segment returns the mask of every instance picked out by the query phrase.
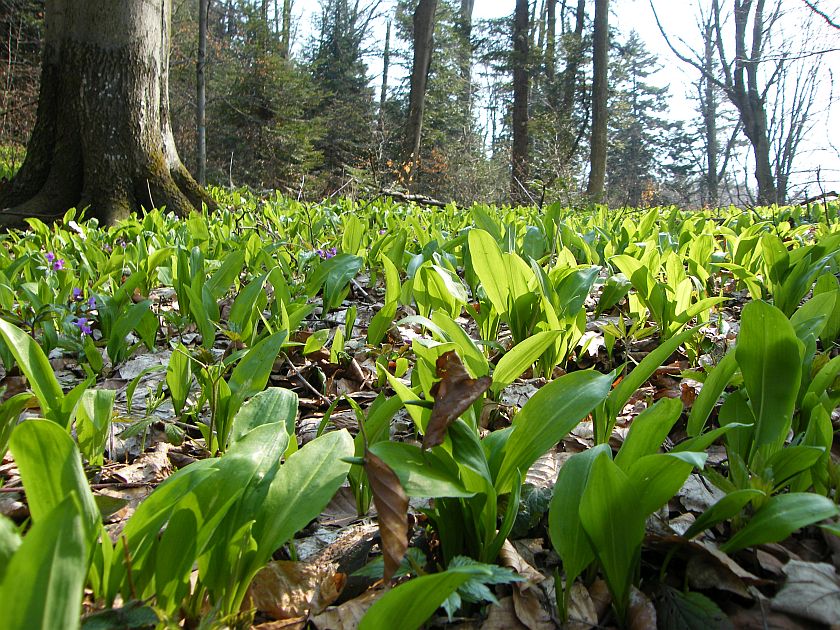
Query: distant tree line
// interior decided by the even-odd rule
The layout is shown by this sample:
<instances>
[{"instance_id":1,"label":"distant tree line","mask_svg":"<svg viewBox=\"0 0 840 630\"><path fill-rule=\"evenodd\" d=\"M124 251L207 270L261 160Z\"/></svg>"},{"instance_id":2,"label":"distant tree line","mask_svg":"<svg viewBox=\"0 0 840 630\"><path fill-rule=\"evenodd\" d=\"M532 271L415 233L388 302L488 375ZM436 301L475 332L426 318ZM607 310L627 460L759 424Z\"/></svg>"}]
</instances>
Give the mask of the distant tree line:
<instances>
[{"instance_id":1,"label":"distant tree line","mask_svg":"<svg viewBox=\"0 0 840 630\"><path fill-rule=\"evenodd\" d=\"M293 0L173 0L169 68L171 123L181 157L200 182L281 190L305 198L396 190L466 203L479 200L524 203L599 201L634 206L673 202L688 205L787 201L802 139L810 129L815 92L820 80L820 55L813 54L806 66L796 63L802 51L783 37L781 0L697 1L697 40L684 49L667 39L677 56L697 71L695 119L678 122L668 115L668 86L653 79L660 63L636 32L623 32L610 19L610 0L512 0L510 17L491 20L474 18L475 0L319 0L313 25L299 23L301 3ZM0 146L22 150L35 122L45 0L3 0L0 4ZM806 28L835 19L818 1L804 3ZM732 168L749 147L751 182ZM726 19L734 21L734 38L722 25ZM378 80L368 65L375 57Z\"/></svg>"}]
</instances>

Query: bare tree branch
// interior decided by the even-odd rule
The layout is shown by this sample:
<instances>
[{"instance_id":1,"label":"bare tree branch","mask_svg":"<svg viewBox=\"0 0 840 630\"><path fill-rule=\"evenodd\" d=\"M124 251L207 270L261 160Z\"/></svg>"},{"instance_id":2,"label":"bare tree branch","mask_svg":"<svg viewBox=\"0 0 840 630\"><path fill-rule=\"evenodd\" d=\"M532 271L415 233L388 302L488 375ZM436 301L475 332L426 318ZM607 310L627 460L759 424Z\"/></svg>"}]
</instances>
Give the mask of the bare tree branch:
<instances>
[{"instance_id":1,"label":"bare tree branch","mask_svg":"<svg viewBox=\"0 0 840 630\"><path fill-rule=\"evenodd\" d=\"M808 0L803 0L804 4L809 7L812 11L825 20L827 24L836 29L840 30L840 24L832 19L828 14L817 7L815 2L812 2Z\"/></svg>"}]
</instances>

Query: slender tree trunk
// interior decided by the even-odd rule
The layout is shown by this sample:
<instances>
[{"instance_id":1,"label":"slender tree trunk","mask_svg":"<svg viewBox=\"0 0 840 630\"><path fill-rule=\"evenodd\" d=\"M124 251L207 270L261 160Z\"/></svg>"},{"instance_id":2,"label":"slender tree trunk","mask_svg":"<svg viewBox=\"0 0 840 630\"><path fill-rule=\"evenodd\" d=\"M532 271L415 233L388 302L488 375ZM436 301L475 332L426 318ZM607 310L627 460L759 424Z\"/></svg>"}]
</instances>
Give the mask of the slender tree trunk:
<instances>
[{"instance_id":1,"label":"slender tree trunk","mask_svg":"<svg viewBox=\"0 0 840 630\"><path fill-rule=\"evenodd\" d=\"M513 132L511 162L512 166L511 199L514 204L527 202L526 186L528 179L528 121L529 81L528 68L529 46L528 28L529 28L528 0L516 0L513 34L513 97L512 128Z\"/></svg>"},{"instance_id":2,"label":"slender tree trunk","mask_svg":"<svg viewBox=\"0 0 840 630\"><path fill-rule=\"evenodd\" d=\"M406 162L410 167L412 173L419 162L426 89L430 70L434 43L434 31L437 0L419 0L413 19L414 56L410 84L409 107L406 129Z\"/></svg>"},{"instance_id":3,"label":"slender tree trunk","mask_svg":"<svg viewBox=\"0 0 840 630\"><path fill-rule=\"evenodd\" d=\"M461 0L456 29L460 38L458 61L461 83L458 93L458 98L460 109L466 116L468 121L472 123L472 56L473 52L472 35L472 16L474 8L475 0Z\"/></svg>"},{"instance_id":4,"label":"slender tree trunk","mask_svg":"<svg viewBox=\"0 0 840 630\"><path fill-rule=\"evenodd\" d=\"M184 214L210 200L183 166L176 150L169 119L168 76L171 0L147 0L143 2L115 2L108 0L46 0L41 83L36 124L27 147L27 156L18 174L0 194L0 224L20 225L24 216L52 220L60 216L69 208L91 206L91 215L109 223L128 216L130 211L166 205L169 210Z\"/></svg>"},{"instance_id":5,"label":"slender tree trunk","mask_svg":"<svg viewBox=\"0 0 840 630\"><path fill-rule=\"evenodd\" d=\"M197 79L196 83L197 87L196 113L197 121L197 140L196 144L197 156L197 177L199 185L206 186L206 86L205 73L207 38L207 27L209 6L210 0L199 0L199 37L196 70Z\"/></svg>"},{"instance_id":6,"label":"slender tree trunk","mask_svg":"<svg viewBox=\"0 0 840 630\"><path fill-rule=\"evenodd\" d=\"M719 198L718 181L718 151L717 128L717 104L714 84L710 78L714 73L713 42L713 34L711 22L704 27L704 65L705 69L704 84L703 114L706 139L707 167L706 181L707 195L707 205L716 206Z\"/></svg>"},{"instance_id":7,"label":"slender tree trunk","mask_svg":"<svg viewBox=\"0 0 840 630\"><path fill-rule=\"evenodd\" d=\"M605 182L607 153L608 81L607 77L609 45L608 0L595 0L595 19L593 39L593 73L592 104L593 119L590 152L590 170L587 188L587 194L594 200L603 199Z\"/></svg>"},{"instance_id":8,"label":"slender tree trunk","mask_svg":"<svg viewBox=\"0 0 840 630\"><path fill-rule=\"evenodd\" d=\"M391 22L390 19L387 23L385 41L383 55L383 69L378 118L378 125L381 136L384 136L385 128L385 109L387 98L388 80L388 76L390 61L390 54Z\"/></svg>"},{"instance_id":9,"label":"slender tree trunk","mask_svg":"<svg viewBox=\"0 0 840 630\"><path fill-rule=\"evenodd\" d=\"M550 97L554 97L550 92L554 92L554 83L556 76L556 6L557 0L547 0L546 11L546 35L545 58L545 73L550 93Z\"/></svg>"},{"instance_id":10,"label":"slender tree trunk","mask_svg":"<svg viewBox=\"0 0 840 630\"><path fill-rule=\"evenodd\" d=\"M283 3L282 24L281 31L281 57L288 58L290 54L291 40L291 23L293 4L293 0L284 0Z\"/></svg>"}]
</instances>

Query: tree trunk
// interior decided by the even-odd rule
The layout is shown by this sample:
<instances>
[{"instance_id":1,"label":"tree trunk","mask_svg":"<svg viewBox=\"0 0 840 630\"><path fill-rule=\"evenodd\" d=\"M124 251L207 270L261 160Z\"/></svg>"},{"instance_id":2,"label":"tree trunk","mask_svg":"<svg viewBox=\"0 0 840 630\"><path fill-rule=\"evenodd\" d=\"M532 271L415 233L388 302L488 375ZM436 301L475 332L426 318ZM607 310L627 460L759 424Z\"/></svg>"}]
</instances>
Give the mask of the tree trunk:
<instances>
[{"instance_id":1,"label":"tree trunk","mask_svg":"<svg viewBox=\"0 0 840 630\"><path fill-rule=\"evenodd\" d=\"M281 34L281 54L284 58L288 58L290 54L291 38L291 20L292 16L293 0L284 0L283 7Z\"/></svg>"},{"instance_id":2,"label":"tree trunk","mask_svg":"<svg viewBox=\"0 0 840 630\"><path fill-rule=\"evenodd\" d=\"M472 97L472 57L473 53L472 34L472 16L474 8L475 0L461 0L460 8L456 28L460 38L458 59L459 71L461 82L458 93L458 98L460 109L471 123Z\"/></svg>"},{"instance_id":3,"label":"tree trunk","mask_svg":"<svg viewBox=\"0 0 840 630\"><path fill-rule=\"evenodd\" d=\"M105 0L47 0L41 83L36 123L28 144L25 162L13 180L0 193L0 225L20 227L27 216L53 221L70 208L90 206L91 215L108 224L128 216L133 210L163 206L182 215L210 200L183 165L176 150L169 119L168 76L171 0L147 0L143 2L116 2Z\"/></svg>"},{"instance_id":4,"label":"tree trunk","mask_svg":"<svg viewBox=\"0 0 840 630\"><path fill-rule=\"evenodd\" d=\"M704 66L706 70L703 79L704 96L703 101L703 115L706 140L707 165L706 182L707 196L706 203L711 206L717 206L719 197L718 184L718 158L717 121L717 106L714 83L710 80L714 73L713 44L712 38L713 34L712 25L710 21L704 28Z\"/></svg>"},{"instance_id":5,"label":"tree trunk","mask_svg":"<svg viewBox=\"0 0 840 630\"><path fill-rule=\"evenodd\" d=\"M202 186L206 185L206 86L205 71L207 40L207 31L208 13L210 0L199 0L199 37L196 70L196 89L197 93L196 110L197 143L196 141L198 183Z\"/></svg>"},{"instance_id":6,"label":"tree trunk","mask_svg":"<svg viewBox=\"0 0 840 630\"><path fill-rule=\"evenodd\" d=\"M381 136L384 138L385 128L385 108L387 99L388 81L388 76L390 61L390 53L391 23L390 19L387 23L383 55L383 69L378 117L378 125Z\"/></svg>"},{"instance_id":7,"label":"tree trunk","mask_svg":"<svg viewBox=\"0 0 840 630\"><path fill-rule=\"evenodd\" d=\"M517 0L514 16L513 41L513 96L512 129L513 133L511 159L512 166L511 199L514 204L528 201L525 187L528 180L528 117L529 84L528 67L529 43L529 25L528 0Z\"/></svg>"},{"instance_id":8,"label":"tree trunk","mask_svg":"<svg viewBox=\"0 0 840 630\"><path fill-rule=\"evenodd\" d=\"M609 45L608 0L596 0L593 42L593 69L592 110L593 114L590 153L590 170L587 189L587 194L596 201L603 198L605 181L607 152L608 60Z\"/></svg>"},{"instance_id":9,"label":"tree trunk","mask_svg":"<svg viewBox=\"0 0 840 630\"><path fill-rule=\"evenodd\" d=\"M557 0L547 0L546 13L546 36L545 59L545 73L550 92L554 92L554 85L556 70L556 4Z\"/></svg>"},{"instance_id":10,"label":"tree trunk","mask_svg":"<svg viewBox=\"0 0 840 630\"><path fill-rule=\"evenodd\" d=\"M419 160L423 118L425 103L425 97L434 44L434 31L437 0L419 0L413 19L414 56L410 84L409 107L406 129L406 162L413 172Z\"/></svg>"}]
</instances>

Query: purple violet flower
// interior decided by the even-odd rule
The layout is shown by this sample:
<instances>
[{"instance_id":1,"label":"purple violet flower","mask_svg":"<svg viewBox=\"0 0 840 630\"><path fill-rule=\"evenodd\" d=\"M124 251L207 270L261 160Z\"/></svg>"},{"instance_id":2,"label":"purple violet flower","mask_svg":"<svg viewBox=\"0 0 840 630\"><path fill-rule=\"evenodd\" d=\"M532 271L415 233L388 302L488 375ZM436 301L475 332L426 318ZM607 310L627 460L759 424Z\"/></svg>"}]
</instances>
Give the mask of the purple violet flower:
<instances>
[{"instance_id":1,"label":"purple violet flower","mask_svg":"<svg viewBox=\"0 0 840 630\"><path fill-rule=\"evenodd\" d=\"M72 290L72 299L74 302L78 302L82 301L83 297L82 295L83 293L82 289L78 287L74 287Z\"/></svg>"},{"instance_id":2,"label":"purple violet flower","mask_svg":"<svg viewBox=\"0 0 840 630\"><path fill-rule=\"evenodd\" d=\"M95 298L92 294L87 301L89 309L95 309L96 307L96 300Z\"/></svg>"},{"instance_id":3,"label":"purple violet flower","mask_svg":"<svg viewBox=\"0 0 840 630\"><path fill-rule=\"evenodd\" d=\"M45 256L46 259L48 263L52 264L55 260L55 254L52 252L47 252Z\"/></svg>"},{"instance_id":4,"label":"purple violet flower","mask_svg":"<svg viewBox=\"0 0 840 630\"><path fill-rule=\"evenodd\" d=\"M88 323L88 319L84 317L79 317L73 324L78 327L82 336L92 334L92 329Z\"/></svg>"},{"instance_id":5,"label":"purple violet flower","mask_svg":"<svg viewBox=\"0 0 840 630\"><path fill-rule=\"evenodd\" d=\"M336 247L333 247L328 250L327 249L326 256L324 256L328 259L334 257L337 253L337 251Z\"/></svg>"},{"instance_id":6,"label":"purple violet flower","mask_svg":"<svg viewBox=\"0 0 840 630\"><path fill-rule=\"evenodd\" d=\"M53 270L58 271L64 269L65 262L64 259L57 259L53 264Z\"/></svg>"}]
</instances>

